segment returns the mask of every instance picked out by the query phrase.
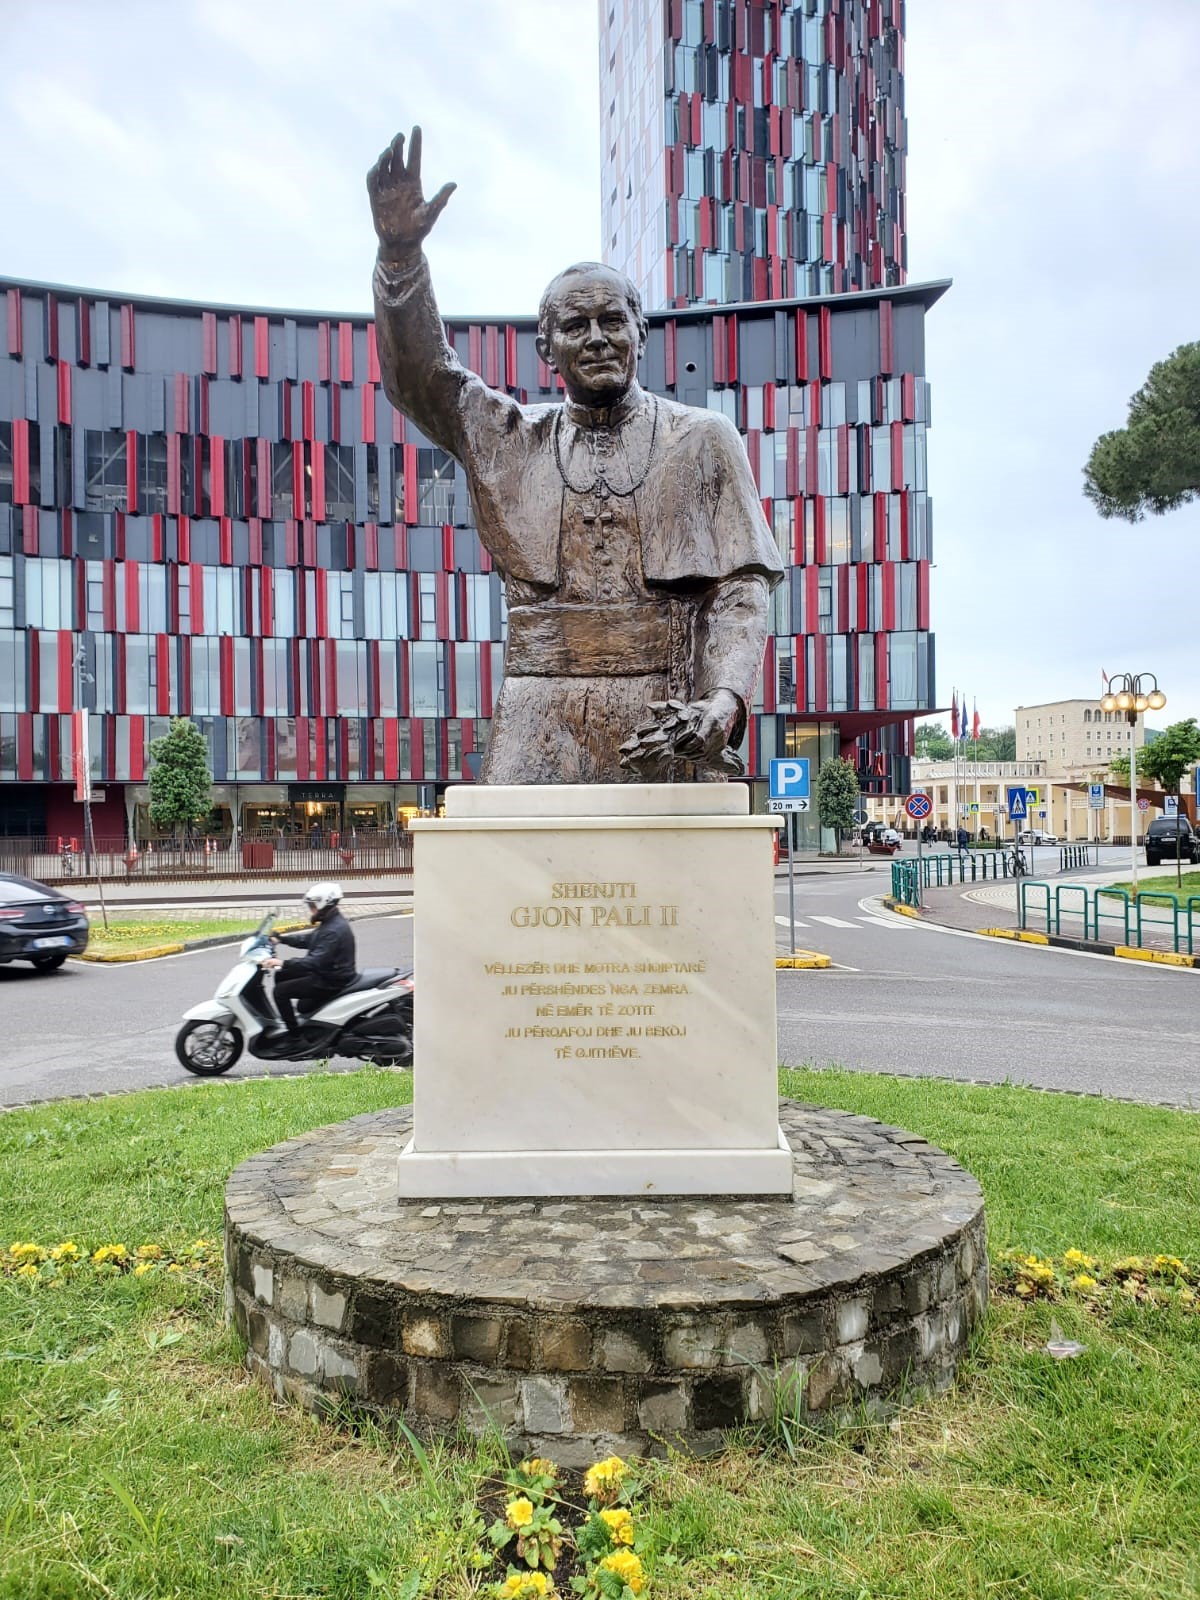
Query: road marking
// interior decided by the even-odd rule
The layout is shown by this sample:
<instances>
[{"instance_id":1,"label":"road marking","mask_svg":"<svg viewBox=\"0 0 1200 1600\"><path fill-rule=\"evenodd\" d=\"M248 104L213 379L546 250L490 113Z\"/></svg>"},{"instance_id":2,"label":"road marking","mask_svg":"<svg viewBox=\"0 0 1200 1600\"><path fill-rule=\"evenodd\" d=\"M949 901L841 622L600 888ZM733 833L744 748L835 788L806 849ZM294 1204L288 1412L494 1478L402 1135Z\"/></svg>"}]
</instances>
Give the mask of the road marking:
<instances>
[{"instance_id":1,"label":"road marking","mask_svg":"<svg viewBox=\"0 0 1200 1600\"><path fill-rule=\"evenodd\" d=\"M858 924L831 916L809 913L812 920L828 926L846 929L856 929Z\"/></svg>"},{"instance_id":2,"label":"road marking","mask_svg":"<svg viewBox=\"0 0 1200 1600\"><path fill-rule=\"evenodd\" d=\"M909 931L912 925L908 920L900 921L895 921L881 917L864 915L859 918L860 922L873 926L884 928L893 931Z\"/></svg>"},{"instance_id":3,"label":"road marking","mask_svg":"<svg viewBox=\"0 0 1200 1600\"><path fill-rule=\"evenodd\" d=\"M776 915L774 921L781 927L789 928L793 925L790 918L782 915ZM795 928L804 928L809 925L797 917L794 924Z\"/></svg>"}]
</instances>

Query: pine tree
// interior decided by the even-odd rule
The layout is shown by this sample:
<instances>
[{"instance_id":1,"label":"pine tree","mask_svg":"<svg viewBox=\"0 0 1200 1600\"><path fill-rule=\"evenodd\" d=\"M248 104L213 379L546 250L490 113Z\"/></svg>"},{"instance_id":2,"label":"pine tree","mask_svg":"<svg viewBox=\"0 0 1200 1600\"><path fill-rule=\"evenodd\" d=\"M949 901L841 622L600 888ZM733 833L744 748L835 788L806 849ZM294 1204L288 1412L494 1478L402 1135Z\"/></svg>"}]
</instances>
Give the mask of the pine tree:
<instances>
[{"instance_id":1,"label":"pine tree","mask_svg":"<svg viewBox=\"0 0 1200 1600\"><path fill-rule=\"evenodd\" d=\"M174 718L166 735L151 742L150 753L153 764L149 774L150 816L157 827L179 830L203 819L211 808L212 775L208 762L208 745L199 729L187 718Z\"/></svg>"}]
</instances>

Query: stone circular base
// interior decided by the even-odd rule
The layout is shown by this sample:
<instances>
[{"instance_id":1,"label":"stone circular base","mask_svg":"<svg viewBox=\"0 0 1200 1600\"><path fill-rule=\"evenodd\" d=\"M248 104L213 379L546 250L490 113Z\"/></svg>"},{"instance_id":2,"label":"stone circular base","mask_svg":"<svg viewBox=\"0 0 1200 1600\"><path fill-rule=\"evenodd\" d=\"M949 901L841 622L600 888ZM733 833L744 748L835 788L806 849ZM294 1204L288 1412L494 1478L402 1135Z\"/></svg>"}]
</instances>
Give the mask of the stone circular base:
<instances>
[{"instance_id":1,"label":"stone circular base","mask_svg":"<svg viewBox=\"0 0 1200 1600\"><path fill-rule=\"evenodd\" d=\"M863 1117L784 1102L780 1120L795 1153L793 1200L502 1200L429 1203L396 1198L397 1161L412 1128L410 1107L370 1114L290 1140L242 1164L229 1179L226 1198L227 1295L232 1316L248 1345L247 1365L285 1395L317 1411L337 1400L401 1416L416 1429L501 1429L517 1449L574 1465L611 1453L654 1454L669 1445L701 1450L719 1443L722 1430L771 1415L773 1385L798 1393L812 1423L850 1406L879 1410L902 1397L946 1388L988 1299L983 1197L972 1175L924 1140Z\"/></svg>"}]
</instances>

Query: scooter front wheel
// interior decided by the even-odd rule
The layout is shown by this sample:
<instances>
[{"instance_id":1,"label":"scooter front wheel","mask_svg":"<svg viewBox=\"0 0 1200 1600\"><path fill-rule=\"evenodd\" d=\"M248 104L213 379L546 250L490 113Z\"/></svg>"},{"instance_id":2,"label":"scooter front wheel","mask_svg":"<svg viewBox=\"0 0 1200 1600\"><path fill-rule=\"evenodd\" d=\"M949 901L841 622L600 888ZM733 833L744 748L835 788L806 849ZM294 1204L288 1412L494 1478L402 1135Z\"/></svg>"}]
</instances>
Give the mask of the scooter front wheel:
<instances>
[{"instance_id":1,"label":"scooter front wheel","mask_svg":"<svg viewBox=\"0 0 1200 1600\"><path fill-rule=\"evenodd\" d=\"M192 1020L185 1023L176 1036L175 1051L180 1064L188 1071L201 1076L221 1075L233 1066L242 1052L243 1040L240 1031L226 1023L198 1020Z\"/></svg>"}]
</instances>

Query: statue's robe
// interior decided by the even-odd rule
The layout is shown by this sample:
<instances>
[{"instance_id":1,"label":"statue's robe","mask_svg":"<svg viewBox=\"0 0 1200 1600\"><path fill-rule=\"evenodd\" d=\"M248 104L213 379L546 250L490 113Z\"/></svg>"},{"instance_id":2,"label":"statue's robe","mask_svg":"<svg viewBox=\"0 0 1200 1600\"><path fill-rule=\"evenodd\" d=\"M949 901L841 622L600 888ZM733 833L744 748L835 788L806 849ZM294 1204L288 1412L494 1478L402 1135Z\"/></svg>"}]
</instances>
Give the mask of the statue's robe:
<instances>
[{"instance_id":1,"label":"statue's robe","mask_svg":"<svg viewBox=\"0 0 1200 1600\"><path fill-rule=\"evenodd\" d=\"M493 783L619 782L635 776L619 765L618 747L644 719L650 700L700 700L721 688L736 696L741 711L730 742L739 743L761 665L768 624L769 591L782 575L782 565L765 521L741 439L727 417L645 394L637 384L612 408L522 404L466 370L447 343L423 255L410 268L376 267L376 321L383 385L392 403L465 468L479 537L504 578L509 624L504 676L481 780Z\"/></svg>"}]
</instances>

